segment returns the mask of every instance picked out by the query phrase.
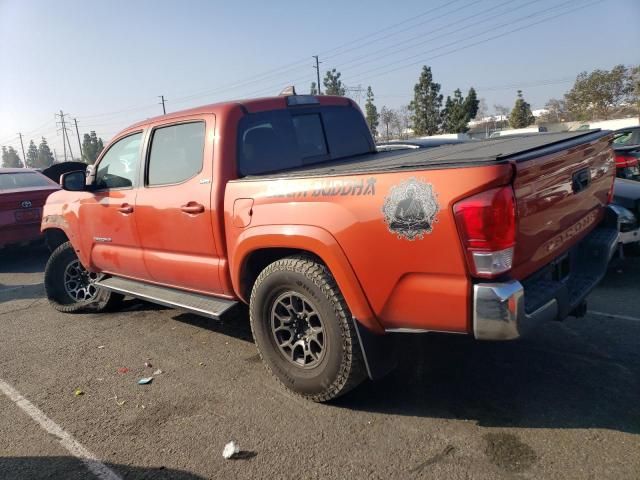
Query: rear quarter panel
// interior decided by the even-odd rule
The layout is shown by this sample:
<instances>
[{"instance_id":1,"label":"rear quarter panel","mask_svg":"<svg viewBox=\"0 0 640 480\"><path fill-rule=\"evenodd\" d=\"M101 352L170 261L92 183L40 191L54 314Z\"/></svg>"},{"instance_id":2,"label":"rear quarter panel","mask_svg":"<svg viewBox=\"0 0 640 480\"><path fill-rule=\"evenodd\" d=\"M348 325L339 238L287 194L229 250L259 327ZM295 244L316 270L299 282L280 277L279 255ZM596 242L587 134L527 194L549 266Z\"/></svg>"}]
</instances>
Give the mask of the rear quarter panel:
<instances>
[{"instance_id":1,"label":"rear quarter panel","mask_svg":"<svg viewBox=\"0 0 640 480\"><path fill-rule=\"evenodd\" d=\"M469 332L470 283L458 234L452 214L452 206L458 199L491 187L508 183L512 171L510 165L465 168L305 178L239 180L228 183L225 199L225 222L232 281L238 292L243 258L250 251L242 246L248 231L265 226L279 226L285 244L288 230L293 236L297 225L316 227L328 233L344 253L345 266L328 265L331 270L347 268L352 270L376 318L385 329L401 328L458 332ZM390 230L383 213L383 206L392 189L413 178L432 185L439 208L431 232L412 240L402 237ZM241 198L254 199L249 226L241 227L245 220L234 220L234 203ZM315 253L310 238L309 250ZM338 283L342 291L349 287Z\"/></svg>"}]
</instances>

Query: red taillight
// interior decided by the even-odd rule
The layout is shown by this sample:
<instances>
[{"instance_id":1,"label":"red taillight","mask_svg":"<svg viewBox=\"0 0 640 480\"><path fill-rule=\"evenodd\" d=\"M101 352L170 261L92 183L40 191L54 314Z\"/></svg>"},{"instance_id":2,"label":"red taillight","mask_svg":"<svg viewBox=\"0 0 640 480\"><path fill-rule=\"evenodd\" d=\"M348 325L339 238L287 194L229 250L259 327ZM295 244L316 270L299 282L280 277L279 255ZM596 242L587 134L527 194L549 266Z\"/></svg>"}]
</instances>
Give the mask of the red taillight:
<instances>
[{"instance_id":1,"label":"red taillight","mask_svg":"<svg viewBox=\"0 0 640 480\"><path fill-rule=\"evenodd\" d=\"M512 188L508 186L490 190L462 200L454 205L454 214L460 231L467 256L468 263L473 275L479 277L490 278L507 271L512 268L513 250L515 245L516 225L515 200Z\"/></svg>"},{"instance_id":2,"label":"red taillight","mask_svg":"<svg viewBox=\"0 0 640 480\"><path fill-rule=\"evenodd\" d=\"M616 168L620 168L637 167L638 165L638 159L634 157L629 155L625 155L617 154L615 157Z\"/></svg>"}]
</instances>

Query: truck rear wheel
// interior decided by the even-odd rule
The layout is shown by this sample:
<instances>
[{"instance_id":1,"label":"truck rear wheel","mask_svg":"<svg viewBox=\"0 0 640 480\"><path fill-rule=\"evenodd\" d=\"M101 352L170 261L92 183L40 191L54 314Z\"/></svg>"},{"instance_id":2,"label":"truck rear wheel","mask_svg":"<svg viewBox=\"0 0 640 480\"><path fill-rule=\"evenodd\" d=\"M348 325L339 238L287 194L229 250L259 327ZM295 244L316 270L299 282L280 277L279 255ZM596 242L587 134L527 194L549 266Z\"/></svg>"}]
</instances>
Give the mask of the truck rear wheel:
<instances>
[{"instance_id":1,"label":"truck rear wheel","mask_svg":"<svg viewBox=\"0 0 640 480\"><path fill-rule=\"evenodd\" d=\"M350 312L331 274L325 266L306 256L292 256L274 262L263 270L253 286L250 301L250 316L252 332L260 355L268 370L286 388L303 397L318 402L324 402L344 394L362 382L366 376L365 366Z\"/></svg>"},{"instance_id":2,"label":"truck rear wheel","mask_svg":"<svg viewBox=\"0 0 640 480\"><path fill-rule=\"evenodd\" d=\"M45 267L44 284L47 297L50 303L56 310L67 313L71 313L83 311L92 312L99 312L114 308L124 299L122 295L110 292L97 287L94 283L100 278L100 274L93 273L86 270L80 262L71 243L67 241L55 249L51 255Z\"/></svg>"}]
</instances>

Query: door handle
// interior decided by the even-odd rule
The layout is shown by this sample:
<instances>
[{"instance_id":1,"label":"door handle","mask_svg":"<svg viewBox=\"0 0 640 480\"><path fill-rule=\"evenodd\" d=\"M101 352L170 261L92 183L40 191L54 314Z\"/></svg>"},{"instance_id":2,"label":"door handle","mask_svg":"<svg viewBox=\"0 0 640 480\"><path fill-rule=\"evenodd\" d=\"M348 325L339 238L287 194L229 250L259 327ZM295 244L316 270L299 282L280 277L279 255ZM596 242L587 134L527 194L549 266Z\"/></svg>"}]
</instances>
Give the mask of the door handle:
<instances>
[{"instance_id":1,"label":"door handle","mask_svg":"<svg viewBox=\"0 0 640 480\"><path fill-rule=\"evenodd\" d=\"M205 208L204 206L195 202L189 202L188 204L181 206L181 210L186 213L191 214L199 214L204 212Z\"/></svg>"},{"instance_id":2,"label":"door handle","mask_svg":"<svg viewBox=\"0 0 640 480\"><path fill-rule=\"evenodd\" d=\"M129 214L133 213L134 209L133 206L130 205L126 203L123 203L118 209L119 212L125 214Z\"/></svg>"}]
</instances>

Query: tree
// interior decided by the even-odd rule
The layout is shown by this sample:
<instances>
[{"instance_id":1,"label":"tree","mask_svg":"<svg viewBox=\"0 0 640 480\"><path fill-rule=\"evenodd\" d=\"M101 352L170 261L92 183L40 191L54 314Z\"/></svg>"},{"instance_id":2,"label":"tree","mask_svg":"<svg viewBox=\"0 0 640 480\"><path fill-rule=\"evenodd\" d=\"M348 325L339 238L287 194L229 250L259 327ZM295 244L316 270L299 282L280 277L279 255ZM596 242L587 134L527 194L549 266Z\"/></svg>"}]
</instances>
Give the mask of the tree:
<instances>
[{"instance_id":1,"label":"tree","mask_svg":"<svg viewBox=\"0 0 640 480\"><path fill-rule=\"evenodd\" d=\"M389 140L391 138L390 133L390 128L396 120L396 115L394 111L390 109L385 106L383 106L380 113L380 122L384 125L385 129L385 140Z\"/></svg>"},{"instance_id":2,"label":"tree","mask_svg":"<svg viewBox=\"0 0 640 480\"><path fill-rule=\"evenodd\" d=\"M409 130L411 126L411 112L408 105L402 105L397 111L396 113L400 129L399 134L399 138L408 138L409 134Z\"/></svg>"},{"instance_id":3,"label":"tree","mask_svg":"<svg viewBox=\"0 0 640 480\"><path fill-rule=\"evenodd\" d=\"M470 119L465 100L459 89L455 89L453 99L448 96L444 108L442 111L442 132L447 133L465 133L468 129L467 124Z\"/></svg>"},{"instance_id":4,"label":"tree","mask_svg":"<svg viewBox=\"0 0 640 480\"><path fill-rule=\"evenodd\" d=\"M378 133L377 128L379 124L379 119L380 115L378 114L377 109L374 103L374 94L370 85L367 90L365 108L365 114L367 123L372 134L374 138L377 137Z\"/></svg>"},{"instance_id":5,"label":"tree","mask_svg":"<svg viewBox=\"0 0 640 480\"><path fill-rule=\"evenodd\" d=\"M570 121L573 119L571 114L567 111L566 104L565 100L552 98L547 101L544 108L548 111L541 115L539 119L540 122L555 122L557 123L565 121Z\"/></svg>"},{"instance_id":6,"label":"tree","mask_svg":"<svg viewBox=\"0 0 640 480\"><path fill-rule=\"evenodd\" d=\"M440 93L441 86L433 81L432 73L430 67L424 65L417 84L414 87L414 98L410 104L410 108L413 114L412 119L414 127L414 131L416 135L432 135L438 132L441 120L440 113L443 97Z\"/></svg>"},{"instance_id":7,"label":"tree","mask_svg":"<svg viewBox=\"0 0 640 480\"><path fill-rule=\"evenodd\" d=\"M466 98L462 96L460 89L455 89L453 99L448 96L441 114L442 120L442 131L446 133L463 133L468 131L468 122L477 115L479 103L475 90L471 88Z\"/></svg>"},{"instance_id":8,"label":"tree","mask_svg":"<svg viewBox=\"0 0 640 480\"><path fill-rule=\"evenodd\" d=\"M613 111L629 98L630 86L628 79L629 74L625 65L617 65L611 71L596 69L590 73L582 72L578 75L572 88L565 96L567 108L578 120L608 119Z\"/></svg>"},{"instance_id":9,"label":"tree","mask_svg":"<svg viewBox=\"0 0 640 480\"><path fill-rule=\"evenodd\" d=\"M524 128L534 123L535 119L531 111L530 105L525 101L521 90L517 90L517 97L513 108L509 116L509 123L512 128Z\"/></svg>"},{"instance_id":10,"label":"tree","mask_svg":"<svg viewBox=\"0 0 640 480\"><path fill-rule=\"evenodd\" d=\"M317 86L316 82L312 82L310 88L310 95L317 95L318 93Z\"/></svg>"},{"instance_id":11,"label":"tree","mask_svg":"<svg viewBox=\"0 0 640 480\"><path fill-rule=\"evenodd\" d=\"M479 101L477 97L477 93L473 87L471 87L464 101L464 107L468 117L468 121L475 118L478 112L479 106Z\"/></svg>"},{"instance_id":12,"label":"tree","mask_svg":"<svg viewBox=\"0 0 640 480\"><path fill-rule=\"evenodd\" d=\"M630 103L635 106L637 115L638 115L640 119L640 66L637 66L628 68L627 77L627 87L629 99Z\"/></svg>"},{"instance_id":13,"label":"tree","mask_svg":"<svg viewBox=\"0 0 640 480\"><path fill-rule=\"evenodd\" d=\"M102 139L97 137L96 133L92 130L89 135L85 133L83 136L82 151L82 159L85 163L90 164L94 164L99 155L103 149L103 143Z\"/></svg>"},{"instance_id":14,"label":"tree","mask_svg":"<svg viewBox=\"0 0 640 480\"><path fill-rule=\"evenodd\" d=\"M476 120L481 121L489 116L489 111L488 107L484 98L480 98L479 101L477 110L476 114L473 118Z\"/></svg>"},{"instance_id":15,"label":"tree","mask_svg":"<svg viewBox=\"0 0 640 480\"><path fill-rule=\"evenodd\" d=\"M37 157L36 168L46 168L50 166L54 163L54 158L52 153L44 136L41 141L38 147L38 153Z\"/></svg>"},{"instance_id":16,"label":"tree","mask_svg":"<svg viewBox=\"0 0 640 480\"><path fill-rule=\"evenodd\" d=\"M341 73L336 71L335 67L333 70L327 71L325 76L323 80L323 84L325 88L325 95L332 95L345 96L346 91L340 79Z\"/></svg>"},{"instance_id":17,"label":"tree","mask_svg":"<svg viewBox=\"0 0 640 480\"><path fill-rule=\"evenodd\" d=\"M36 168L38 157L38 149L33 140L31 140L29 144L28 149L26 155L26 163L28 167L32 168Z\"/></svg>"},{"instance_id":18,"label":"tree","mask_svg":"<svg viewBox=\"0 0 640 480\"><path fill-rule=\"evenodd\" d=\"M2 166L6 168L19 168L24 166L17 152L14 148L10 146L7 148L3 146L2 149Z\"/></svg>"}]
</instances>

